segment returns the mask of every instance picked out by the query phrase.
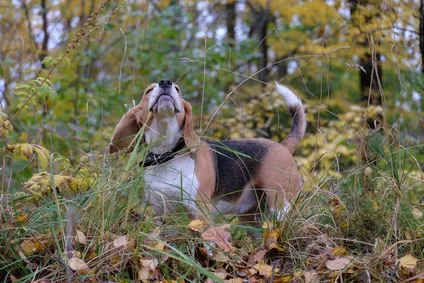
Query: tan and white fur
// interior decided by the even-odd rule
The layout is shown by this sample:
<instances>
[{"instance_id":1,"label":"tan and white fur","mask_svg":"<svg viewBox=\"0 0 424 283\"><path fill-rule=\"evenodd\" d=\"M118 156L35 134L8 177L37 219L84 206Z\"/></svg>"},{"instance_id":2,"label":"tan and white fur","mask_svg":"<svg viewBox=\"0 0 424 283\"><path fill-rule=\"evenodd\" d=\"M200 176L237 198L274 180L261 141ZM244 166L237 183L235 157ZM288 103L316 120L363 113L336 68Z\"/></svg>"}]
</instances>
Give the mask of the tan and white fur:
<instances>
[{"instance_id":1,"label":"tan and white fur","mask_svg":"<svg viewBox=\"0 0 424 283\"><path fill-rule=\"evenodd\" d=\"M178 86L168 80L162 80L157 84L152 84L145 91L140 103L128 111L119 122L112 137L110 148L111 153L124 149L131 151L141 128L145 131L141 141L148 145L151 153L157 156L171 152L183 138L185 150L174 152L172 159L160 164L146 167L144 173L146 196L157 215L162 215L175 204L182 202L195 218L211 220L211 216L230 213L240 214L241 221L254 221L265 207L278 219L282 219L289 209L292 202L302 187L302 180L293 157L296 146L304 136L306 125L304 109L300 99L287 87L277 84L275 88L285 101L292 116L293 126L287 138L280 143L261 138L230 141L207 141L199 138L193 128L191 105L182 98L182 93Z\"/></svg>"}]
</instances>

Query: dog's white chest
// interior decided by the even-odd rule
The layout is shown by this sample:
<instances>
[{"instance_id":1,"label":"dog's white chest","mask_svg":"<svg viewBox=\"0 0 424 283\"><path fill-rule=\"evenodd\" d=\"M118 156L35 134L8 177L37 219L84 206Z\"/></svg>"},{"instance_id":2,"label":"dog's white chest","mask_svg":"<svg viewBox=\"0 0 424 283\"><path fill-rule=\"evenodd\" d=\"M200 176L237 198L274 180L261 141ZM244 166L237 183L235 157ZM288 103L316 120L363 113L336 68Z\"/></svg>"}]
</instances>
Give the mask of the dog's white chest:
<instances>
[{"instance_id":1,"label":"dog's white chest","mask_svg":"<svg viewBox=\"0 0 424 283\"><path fill-rule=\"evenodd\" d=\"M196 196L198 185L198 181L195 174L195 162L189 153L184 155L178 156L166 163L146 168L145 171L145 194L147 199L153 206L156 212L162 214L166 210L178 203L186 205L189 209L194 209L194 201Z\"/></svg>"}]
</instances>

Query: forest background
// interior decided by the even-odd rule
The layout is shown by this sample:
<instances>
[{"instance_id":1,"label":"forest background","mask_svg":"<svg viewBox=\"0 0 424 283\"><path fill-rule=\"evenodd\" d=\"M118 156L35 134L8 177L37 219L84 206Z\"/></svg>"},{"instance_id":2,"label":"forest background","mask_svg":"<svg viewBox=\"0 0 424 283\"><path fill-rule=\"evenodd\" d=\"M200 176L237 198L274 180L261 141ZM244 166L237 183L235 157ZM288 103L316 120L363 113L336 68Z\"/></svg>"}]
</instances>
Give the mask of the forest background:
<instances>
[{"instance_id":1,"label":"forest background","mask_svg":"<svg viewBox=\"0 0 424 283\"><path fill-rule=\"evenodd\" d=\"M422 222L423 218L424 109L424 5L422 0L390 1L358 0L312 1L266 0L178 1L174 0L98 1L3 0L0 4L0 23L1 183L1 237L0 273L6 280L79 276L86 278L141 278L145 275L168 279L195 280L225 271L224 279L251 278L262 280L279 273L281 280L306 280L307 276L339 280L339 276L387 279L423 278ZM105 153L115 126L126 110L139 102L145 86L164 78L170 78L181 87L184 98L192 104L199 134L212 139L264 137L281 142L287 134L292 122L282 100L274 93L274 80L287 85L301 97L307 112L308 126L305 138L297 149L296 158L305 179L305 195L299 198L298 210L287 233L282 233L288 224L265 225L262 250L266 250L266 256L250 264L272 267L270 272L251 273L230 264L241 260L228 256L218 261L215 256L207 261L222 263L212 267L197 259L186 258L203 239L200 235L196 243L185 237L183 249L174 250L164 235L165 227L158 233L147 220L152 216L143 209L131 218L133 211L145 206L138 193L142 180L124 160L112 164ZM111 263L104 255L110 252L108 244L97 239L107 231L112 232L111 241L124 236L135 241L132 252L118 250L119 260ZM143 253L144 260L154 260L150 248L138 246L140 228L153 245L163 243L156 255L172 258L146 271L146 262L135 260ZM338 269L328 268L328 261L349 258L349 263ZM78 231L88 238L84 244L74 237L72 242L66 234L77 235ZM188 221L169 224L187 232ZM71 258L83 260L83 268L72 268ZM318 255L304 248L314 244L320 246ZM371 264L362 259L356 262L350 257L366 254ZM258 250L240 251L247 257L257 256ZM266 244L270 238L278 242L280 250ZM74 221L76 226L69 230L65 225ZM80 253L69 255L71 241L73 249ZM234 249L237 233L232 230ZM99 217L101 223L93 223L93 217ZM50 259L40 259L39 254L48 255ZM285 268L284 262L291 262L290 268ZM372 262L377 257L381 263Z\"/></svg>"}]
</instances>

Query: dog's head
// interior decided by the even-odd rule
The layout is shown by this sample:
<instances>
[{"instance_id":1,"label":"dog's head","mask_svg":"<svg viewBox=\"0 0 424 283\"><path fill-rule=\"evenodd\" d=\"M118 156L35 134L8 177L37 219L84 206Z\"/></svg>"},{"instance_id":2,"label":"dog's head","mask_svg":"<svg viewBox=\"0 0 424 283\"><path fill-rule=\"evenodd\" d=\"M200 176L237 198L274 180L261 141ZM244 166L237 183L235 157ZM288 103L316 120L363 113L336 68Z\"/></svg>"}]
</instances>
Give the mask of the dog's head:
<instances>
[{"instance_id":1,"label":"dog's head","mask_svg":"<svg viewBox=\"0 0 424 283\"><path fill-rule=\"evenodd\" d=\"M110 152L114 152L132 145L135 138L143 127L145 132L149 131L149 127L153 119L161 119L176 118L180 129L184 129L184 138L187 146L194 147L197 142L197 136L193 129L192 114L192 108L190 104L183 99L181 91L178 85L169 80L162 80L157 83L152 84L146 88L142 97L140 104L130 109L122 118L116 128L111 141Z\"/></svg>"},{"instance_id":2,"label":"dog's head","mask_svg":"<svg viewBox=\"0 0 424 283\"><path fill-rule=\"evenodd\" d=\"M184 111L183 106L183 101L181 92L179 87L170 80L162 80L157 83L152 84L146 89L143 97L144 101L143 107L147 106L149 111L160 116L171 116Z\"/></svg>"}]
</instances>

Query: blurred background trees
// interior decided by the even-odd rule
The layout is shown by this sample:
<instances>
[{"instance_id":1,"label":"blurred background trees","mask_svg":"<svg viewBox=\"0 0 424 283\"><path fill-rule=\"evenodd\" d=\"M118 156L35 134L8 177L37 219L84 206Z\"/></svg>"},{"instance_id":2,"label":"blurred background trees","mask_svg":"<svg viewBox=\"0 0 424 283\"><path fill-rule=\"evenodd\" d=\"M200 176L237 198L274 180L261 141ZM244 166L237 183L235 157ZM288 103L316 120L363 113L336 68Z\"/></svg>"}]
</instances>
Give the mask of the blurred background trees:
<instances>
[{"instance_id":1,"label":"blurred background trees","mask_svg":"<svg viewBox=\"0 0 424 283\"><path fill-rule=\"evenodd\" d=\"M85 0L56 1L36 0L3 0L0 7L0 98L3 112L7 114L14 128L13 132L3 136L2 144L24 142L40 144L77 162L86 153L102 153L118 120L131 105L138 103L146 86L163 78L169 78L177 82L197 113L198 128L205 136L219 139L260 136L280 140L284 138L290 125L290 120L282 102L273 92L273 81L277 80L293 88L306 102L309 122L308 133L298 155L304 169L311 172L323 167L338 171L348 169L356 160L359 142L367 128L375 130L381 122L389 125L389 135L397 145L408 146L422 144L424 123L423 108L423 1L413 0L404 1L344 0L329 1L231 0L214 1L162 0L113 1ZM35 96L33 87L21 87L30 81L48 77L52 89L40 88ZM23 162L15 179L26 180L31 174ZM423 147L412 149L422 166L424 158ZM323 165L317 166L317 162L326 160Z\"/></svg>"}]
</instances>

